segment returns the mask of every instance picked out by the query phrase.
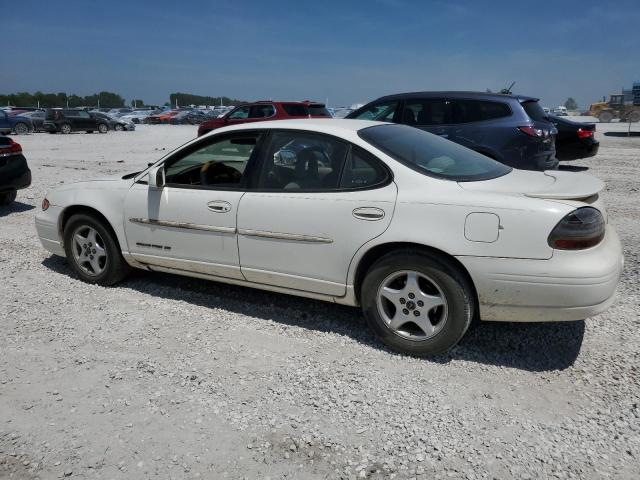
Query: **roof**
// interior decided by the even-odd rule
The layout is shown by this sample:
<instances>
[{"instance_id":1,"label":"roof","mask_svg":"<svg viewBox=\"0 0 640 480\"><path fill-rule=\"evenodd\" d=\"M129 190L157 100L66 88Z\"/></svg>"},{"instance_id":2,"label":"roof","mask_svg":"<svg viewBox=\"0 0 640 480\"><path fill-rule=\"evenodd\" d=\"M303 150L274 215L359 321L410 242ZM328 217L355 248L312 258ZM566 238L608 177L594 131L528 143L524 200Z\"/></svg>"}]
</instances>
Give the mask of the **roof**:
<instances>
[{"instance_id":1,"label":"roof","mask_svg":"<svg viewBox=\"0 0 640 480\"><path fill-rule=\"evenodd\" d=\"M259 129L291 129L308 130L322 133L335 134L351 134L368 127L387 124L383 122L364 120L341 119L325 118L308 118L300 119L252 122L229 126L213 130L210 134L216 134L224 132Z\"/></svg>"},{"instance_id":2,"label":"roof","mask_svg":"<svg viewBox=\"0 0 640 480\"><path fill-rule=\"evenodd\" d=\"M394 94L381 97L375 101L383 100L410 99L416 98L435 97L462 98L505 99L515 99L521 102L528 101L538 101L538 98L516 94L511 94L493 93L473 91L425 91L421 92L411 92Z\"/></svg>"}]
</instances>

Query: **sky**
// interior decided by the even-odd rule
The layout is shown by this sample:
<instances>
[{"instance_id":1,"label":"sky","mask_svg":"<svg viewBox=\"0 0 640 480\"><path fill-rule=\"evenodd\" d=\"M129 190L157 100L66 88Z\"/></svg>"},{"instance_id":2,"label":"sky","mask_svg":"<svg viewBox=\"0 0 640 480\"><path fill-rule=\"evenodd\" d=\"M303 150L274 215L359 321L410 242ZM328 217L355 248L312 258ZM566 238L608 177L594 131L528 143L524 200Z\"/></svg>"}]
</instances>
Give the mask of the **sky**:
<instances>
[{"instance_id":1,"label":"sky","mask_svg":"<svg viewBox=\"0 0 640 480\"><path fill-rule=\"evenodd\" d=\"M541 98L543 106L558 106L571 96L584 108L606 95L619 92L640 78L640 0L608 2L562 0L553 2L489 1L411 1L407 0L233 1L64 1L0 0L4 46L1 51L0 94L22 91L66 92L86 95L104 90L119 93L128 100L137 98L151 104L165 103L172 91L251 100L328 100L330 107L367 102L383 95L411 91L444 90L500 90L515 80L514 92Z\"/></svg>"}]
</instances>

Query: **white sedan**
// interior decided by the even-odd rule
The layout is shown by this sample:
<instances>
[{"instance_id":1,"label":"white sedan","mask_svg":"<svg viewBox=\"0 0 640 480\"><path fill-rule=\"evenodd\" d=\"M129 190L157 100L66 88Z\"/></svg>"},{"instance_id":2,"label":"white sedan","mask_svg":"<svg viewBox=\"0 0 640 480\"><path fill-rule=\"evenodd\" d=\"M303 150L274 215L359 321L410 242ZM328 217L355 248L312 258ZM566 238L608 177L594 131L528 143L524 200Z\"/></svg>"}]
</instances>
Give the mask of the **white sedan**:
<instances>
[{"instance_id":1,"label":"white sedan","mask_svg":"<svg viewBox=\"0 0 640 480\"><path fill-rule=\"evenodd\" d=\"M424 355L445 352L461 339L473 318L506 321L551 321L583 319L605 310L612 302L623 264L619 239L608 221L599 193L604 183L586 174L557 171L537 172L516 170L437 136L406 126L355 120L303 120L253 123L223 128L183 145L143 171L117 178L68 184L48 192L35 222L43 246L53 254L64 255L81 280L109 286L124 278L131 267L173 273L258 288L361 307L370 327L388 346L405 353Z\"/></svg>"}]
</instances>

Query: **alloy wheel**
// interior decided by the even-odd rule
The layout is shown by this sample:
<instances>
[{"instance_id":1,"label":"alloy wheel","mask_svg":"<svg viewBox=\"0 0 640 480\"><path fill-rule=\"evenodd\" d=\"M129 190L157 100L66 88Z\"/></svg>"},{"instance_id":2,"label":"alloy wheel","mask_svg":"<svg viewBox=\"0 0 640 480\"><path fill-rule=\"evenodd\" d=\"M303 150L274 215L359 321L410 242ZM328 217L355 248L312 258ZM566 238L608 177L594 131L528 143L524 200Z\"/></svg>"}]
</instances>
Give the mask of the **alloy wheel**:
<instances>
[{"instance_id":1,"label":"alloy wheel","mask_svg":"<svg viewBox=\"0 0 640 480\"><path fill-rule=\"evenodd\" d=\"M104 241L98 232L92 227L85 225L77 228L74 232L72 238L74 259L79 267L87 274L91 276L97 276L104 272L108 259Z\"/></svg>"},{"instance_id":2,"label":"alloy wheel","mask_svg":"<svg viewBox=\"0 0 640 480\"><path fill-rule=\"evenodd\" d=\"M446 298L442 290L434 280L419 272L407 270L395 272L385 278L377 291L377 305L379 313L388 328L396 334L408 340L420 341L432 338L442 330L447 320L448 308Z\"/></svg>"}]
</instances>

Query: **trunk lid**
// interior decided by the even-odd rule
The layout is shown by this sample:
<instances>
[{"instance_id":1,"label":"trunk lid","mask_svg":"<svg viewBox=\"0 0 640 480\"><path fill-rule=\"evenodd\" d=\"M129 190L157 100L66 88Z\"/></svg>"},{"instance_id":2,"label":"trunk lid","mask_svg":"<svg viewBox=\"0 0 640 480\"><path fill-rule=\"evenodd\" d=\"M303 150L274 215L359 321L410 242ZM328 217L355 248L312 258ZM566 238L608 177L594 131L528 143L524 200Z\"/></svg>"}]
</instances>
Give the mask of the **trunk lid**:
<instances>
[{"instance_id":1,"label":"trunk lid","mask_svg":"<svg viewBox=\"0 0 640 480\"><path fill-rule=\"evenodd\" d=\"M597 194L604 188L604 182L590 175L582 173L559 171L551 171L539 172L514 169L510 174L494 179L475 182L458 182L464 190L519 194L529 197L556 200L582 200Z\"/></svg>"}]
</instances>

